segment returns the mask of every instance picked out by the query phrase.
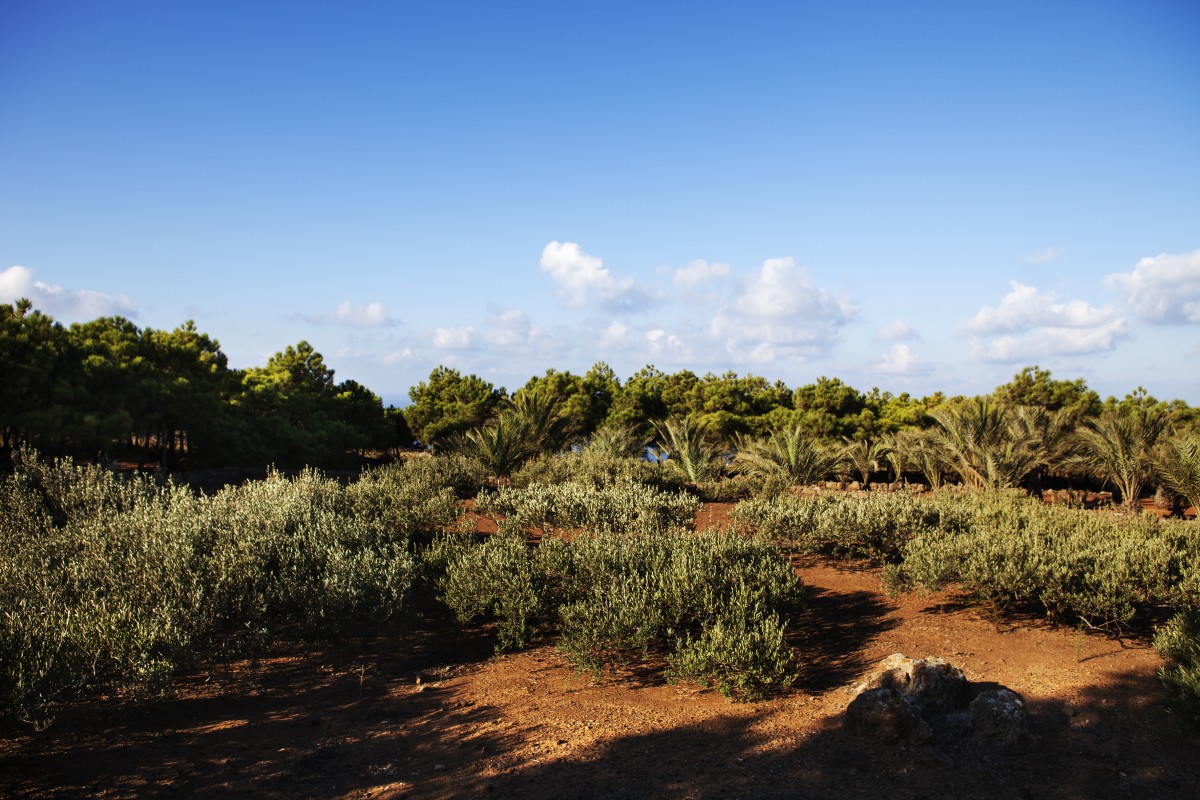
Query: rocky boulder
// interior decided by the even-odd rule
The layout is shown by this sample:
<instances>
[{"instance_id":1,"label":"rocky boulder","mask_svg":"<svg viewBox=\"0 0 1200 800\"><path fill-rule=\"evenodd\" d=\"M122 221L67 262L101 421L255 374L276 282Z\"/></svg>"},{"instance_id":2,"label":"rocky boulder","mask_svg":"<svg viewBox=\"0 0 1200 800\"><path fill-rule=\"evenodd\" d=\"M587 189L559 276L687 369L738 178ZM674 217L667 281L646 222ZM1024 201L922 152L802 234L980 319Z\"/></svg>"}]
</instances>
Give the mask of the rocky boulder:
<instances>
[{"instance_id":1,"label":"rocky boulder","mask_svg":"<svg viewBox=\"0 0 1200 800\"><path fill-rule=\"evenodd\" d=\"M915 659L896 653L886 659L854 690L856 695L847 708L844 719L845 727L866 738L889 743L925 744L937 736L961 737L971 735L980 741L1008 749L1019 749L1031 743L1026 708L1020 695L1004 687L986 690L971 685L960 668L937 656Z\"/></svg>"},{"instance_id":2,"label":"rocky boulder","mask_svg":"<svg viewBox=\"0 0 1200 800\"><path fill-rule=\"evenodd\" d=\"M845 717L846 727L867 738L890 743L902 742L912 744L922 744L932 739L932 729L916 710L909 697L894 688L877 688L864 691L857 695L847 709Z\"/></svg>"}]
</instances>

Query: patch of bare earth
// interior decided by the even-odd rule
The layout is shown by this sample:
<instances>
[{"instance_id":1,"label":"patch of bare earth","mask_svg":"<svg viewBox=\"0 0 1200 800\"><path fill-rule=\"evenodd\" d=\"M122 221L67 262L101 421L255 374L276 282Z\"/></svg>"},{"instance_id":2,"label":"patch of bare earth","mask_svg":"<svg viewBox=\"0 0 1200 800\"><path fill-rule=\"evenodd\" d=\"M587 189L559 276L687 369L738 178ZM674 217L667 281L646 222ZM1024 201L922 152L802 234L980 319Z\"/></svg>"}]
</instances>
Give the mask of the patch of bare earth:
<instances>
[{"instance_id":1,"label":"patch of bare earth","mask_svg":"<svg viewBox=\"0 0 1200 800\"><path fill-rule=\"evenodd\" d=\"M699 687L665 685L653 671L597 680L574 671L550 644L514 655L494 656L487 631L459 632L448 621L442 631L384 635L334 650L281 650L258 663L219 663L180 679L171 696L157 699L97 698L58 709L54 724L43 732L11 719L0 722L0 797L83 797L440 798L462 797L713 798L1195 798L1200 779L1200 737L1162 709L1165 695L1154 673L1161 662L1148 642L1081 633L1033 619L997 621L951 595L890 599L881 592L878 571L805 559L796 565L809 590L807 608L791 627L805 673L795 690L769 701L738 705ZM1037 745L1023 753L1003 753L969 739L938 738L930 745L906 748L866 742L841 729L841 718L854 684L885 656L898 652L915 657L939 655L962 667L971 681L1003 684L1026 697ZM729 508L710 504L699 513L699 526L723 525Z\"/></svg>"}]
</instances>

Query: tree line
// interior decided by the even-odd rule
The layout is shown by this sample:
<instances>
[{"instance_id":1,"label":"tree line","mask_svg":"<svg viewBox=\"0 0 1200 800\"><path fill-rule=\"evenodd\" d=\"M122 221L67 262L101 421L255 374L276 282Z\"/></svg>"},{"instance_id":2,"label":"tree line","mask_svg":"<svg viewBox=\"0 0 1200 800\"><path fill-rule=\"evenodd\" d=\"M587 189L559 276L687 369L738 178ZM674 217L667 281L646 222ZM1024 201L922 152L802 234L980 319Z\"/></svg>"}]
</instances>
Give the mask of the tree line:
<instances>
[{"instance_id":1,"label":"tree line","mask_svg":"<svg viewBox=\"0 0 1200 800\"><path fill-rule=\"evenodd\" d=\"M496 477L505 477L536 457L591 445L640 456L647 453L697 484L741 472L791 483L835 477L960 483L977 486L1041 488L1050 476L1072 475L1104 481L1123 495L1137 495L1154 477L1151 460L1162 460L1169 441L1183 447L1200 429L1200 413L1181 401L1161 402L1139 389L1121 398L1102 398L1081 379L1061 381L1037 366L1026 367L988 395L973 398L858 390L832 377L794 388L754 375L666 373L648 365L623 381L602 361L582 375L550 368L511 394L480 377L440 365L410 391L406 409L384 408L379 396L352 380L337 382L318 352L304 340L277 353L262 368L230 369L217 341L188 322L170 332L141 328L119 316L64 326L23 300L0 308L0 444L6 452L25 442L43 451L84 457L153 460L164 466L335 466L356 463L365 454L412 447L469 455ZM1107 468L1087 461L1084 452L1098 453L1108 446Z\"/></svg>"},{"instance_id":2,"label":"tree line","mask_svg":"<svg viewBox=\"0 0 1200 800\"><path fill-rule=\"evenodd\" d=\"M264 367L231 370L217 340L198 330L191 320L171 331L142 328L117 315L64 326L23 300L0 306L0 443L6 453L24 443L50 454L64 454L86 459L128 459L157 462L164 467L232 465L332 466L347 463L365 449L390 447L412 439L398 410L384 408L380 399L354 380L335 382L333 372L309 343L302 341L273 355Z\"/></svg>"}]
</instances>

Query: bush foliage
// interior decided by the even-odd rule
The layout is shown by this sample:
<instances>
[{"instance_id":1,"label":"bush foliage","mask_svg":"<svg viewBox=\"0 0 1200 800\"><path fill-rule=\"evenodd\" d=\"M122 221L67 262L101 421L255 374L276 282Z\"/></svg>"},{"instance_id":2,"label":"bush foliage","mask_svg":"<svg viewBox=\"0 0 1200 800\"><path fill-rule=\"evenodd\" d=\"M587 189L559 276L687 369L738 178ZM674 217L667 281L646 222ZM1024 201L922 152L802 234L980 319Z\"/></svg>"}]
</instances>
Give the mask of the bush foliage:
<instances>
[{"instance_id":1,"label":"bush foliage","mask_svg":"<svg viewBox=\"0 0 1200 800\"><path fill-rule=\"evenodd\" d=\"M1154 641L1157 650L1167 662L1158 673L1164 684L1173 694L1179 708L1194 719L1200 720L1200 608L1191 607L1175 615L1159 632Z\"/></svg>"},{"instance_id":2,"label":"bush foliage","mask_svg":"<svg viewBox=\"0 0 1200 800\"><path fill-rule=\"evenodd\" d=\"M693 679L714 685L730 696L748 700L790 685L795 676L795 660L783 637L782 613L800 599L800 583L778 550L765 541L718 533L692 533L677 528L646 531L633 536L609 532L582 534L570 542L553 536L531 547L520 533L501 534L481 542L457 537L444 574L443 597L464 623L484 616L497 619L500 649L517 648L550 631L558 632L558 647L579 667L598 673L614 667L665 657L671 677Z\"/></svg>"},{"instance_id":3,"label":"bush foliage","mask_svg":"<svg viewBox=\"0 0 1200 800\"><path fill-rule=\"evenodd\" d=\"M113 682L151 688L164 685L177 669L220 651L252 651L281 636L329 636L351 623L384 621L402 614L420 569L409 540L445 528L458 514L454 495L425 468L395 467L373 473L348 488L310 471L290 480L278 474L206 497L169 483L164 485L66 461L44 462L24 453L16 472L0 485L0 699L7 708L33 709L94 684Z\"/></svg>"}]
</instances>

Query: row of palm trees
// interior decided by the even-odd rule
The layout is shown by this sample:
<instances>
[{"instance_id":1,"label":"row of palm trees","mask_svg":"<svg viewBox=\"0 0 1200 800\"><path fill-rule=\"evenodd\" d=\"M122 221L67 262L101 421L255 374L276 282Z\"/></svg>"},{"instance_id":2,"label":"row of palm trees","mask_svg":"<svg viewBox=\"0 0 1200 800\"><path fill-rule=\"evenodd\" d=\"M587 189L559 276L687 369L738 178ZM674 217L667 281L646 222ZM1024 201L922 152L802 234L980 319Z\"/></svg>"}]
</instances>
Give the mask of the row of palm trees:
<instances>
[{"instance_id":1,"label":"row of palm trees","mask_svg":"<svg viewBox=\"0 0 1200 800\"><path fill-rule=\"evenodd\" d=\"M926 430L908 429L873 440L845 440L841 447L827 447L796 428L738 442L729 464L747 474L785 479L797 486L834 476L854 475L865 486L873 475L886 470L893 481L903 481L907 475L919 474L934 489L955 478L966 486L986 490L1026 487L1039 490L1048 473L1084 475L1114 487L1126 506L1132 507L1154 482L1200 508L1200 437L1172 433L1167 415L1151 407L1129 411L1107 410L1079 425L1066 413L1031 407L1007 407L983 397L962 405L946 405L931 412L936 424Z\"/></svg>"},{"instance_id":2,"label":"row of palm trees","mask_svg":"<svg viewBox=\"0 0 1200 800\"><path fill-rule=\"evenodd\" d=\"M495 477L506 477L534 456L584 446L618 455L648 456L690 483L705 484L733 474L796 487L834 478L859 480L865 488L873 476L886 472L893 483L917 475L934 490L952 480L983 491L1022 487L1038 490L1048 474L1084 475L1110 485L1131 508L1154 481L1200 508L1200 437L1173 433L1168 415L1156 408L1110 409L1080 424L1066 411L1004 405L984 396L961 404L945 404L930 412L935 424L926 429L909 428L874 439L845 439L837 445L822 441L797 426L760 436L738 436L724 443L691 419L676 419L655 423L653 437L641 437L625 428L601 428L586 442L576 441L559 411L558 398L539 392L518 392L489 423L460 435L449 448L479 461Z\"/></svg>"}]
</instances>

